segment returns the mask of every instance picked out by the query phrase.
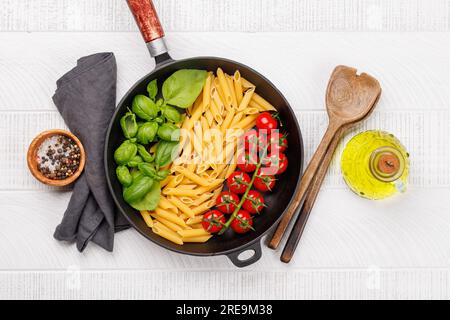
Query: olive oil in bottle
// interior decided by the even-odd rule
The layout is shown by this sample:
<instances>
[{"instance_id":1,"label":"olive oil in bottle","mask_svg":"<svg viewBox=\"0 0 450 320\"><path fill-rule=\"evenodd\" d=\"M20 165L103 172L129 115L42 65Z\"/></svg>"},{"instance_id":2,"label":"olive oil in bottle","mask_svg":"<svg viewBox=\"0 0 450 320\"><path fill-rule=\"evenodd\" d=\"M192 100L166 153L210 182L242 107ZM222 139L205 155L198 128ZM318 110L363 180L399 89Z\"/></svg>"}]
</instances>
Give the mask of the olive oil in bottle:
<instances>
[{"instance_id":1,"label":"olive oil in bottle","mask_svg":"<svg viewBox=\"0 0 450 320\"><path fill-rule=\"evenodd\" d=\"M343 152L341 160L341 168L345 182L356 194L369 199L383 199L398 193L405 192L409 170L409 155L399 140L389 133L382 131L367 131L354 136L348 143Z\"/></svg>"}]
</instances>

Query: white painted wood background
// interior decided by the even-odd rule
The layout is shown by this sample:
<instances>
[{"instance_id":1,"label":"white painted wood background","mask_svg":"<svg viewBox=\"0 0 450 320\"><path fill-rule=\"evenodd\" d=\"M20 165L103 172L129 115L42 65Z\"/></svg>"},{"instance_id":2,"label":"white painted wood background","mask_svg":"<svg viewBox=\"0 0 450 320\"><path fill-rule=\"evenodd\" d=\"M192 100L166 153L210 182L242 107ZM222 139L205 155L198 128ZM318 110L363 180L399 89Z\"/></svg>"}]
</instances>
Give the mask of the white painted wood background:
<instances>
[{"instance_id":1,"label":"white painted wood background","mask_svg":"<svg viewBox=\"0 0 450 320\"><path fill-rule=\"evenodd\" d=\"M232 299L345 298L450 298L450 104L450 0L299 1L291 0L166 0L155 1L167 33L167 41L175 58L203 55L225 56L248 64L266 75L279 87L294 107L302 128L308 160L327 125L323 101L328 77L335 64L347 64L373 74L382 83L383 95L376 111L370 119L347 135L345 142L355 133L367 129L389 130L401 139L412 155L410 189L407 194L382 202L371 202L354 196L344 185L335 159L292 264L286 265L278 261L279 253L264 248L262 260L246 269L238 270L224 257L201 258L180 255L161 249L131 230L117 234L114 253L108 253L92 245L81 255L74 246L56 242L52 236L70 197L70 190L56 190L40 185L28 173L25 161L26 149L32 138L43 129L66 128L51 100L56 80L73 66L80 56L102 51L114 51L118 64L118 98L134 83L154 67L123 0L0 0L0 228L0 298L149 298L228 298Z\"/></svg>"}]
</instances>

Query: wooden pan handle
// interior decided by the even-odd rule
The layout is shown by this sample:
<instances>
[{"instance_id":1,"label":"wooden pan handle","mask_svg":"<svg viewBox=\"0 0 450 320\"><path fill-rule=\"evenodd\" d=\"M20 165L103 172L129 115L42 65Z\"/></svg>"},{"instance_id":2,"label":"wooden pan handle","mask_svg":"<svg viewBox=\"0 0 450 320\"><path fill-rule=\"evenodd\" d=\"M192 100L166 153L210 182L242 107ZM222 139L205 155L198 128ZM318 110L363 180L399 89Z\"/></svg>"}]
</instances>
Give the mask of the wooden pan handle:
<instances>
[{"instance_id":1,"label":"wooden pan handle","mask_svg":"<svg viewBox=\"0 0 450 320\"><path fill-rule=\"evenodd\" d=\"M280 259L282 262L289 263L296 249L314 204L333 157L334 152L345 131L345 128L339 130L333 139L319 169L317 171L312 183L312 185L306 197L293 228L285 246Z\"/></svg>"},{"instance_id":2,"label":"wooden pan handle","mask_svg":"<svg viewBox=\"0 0 450 320\"><path fill-rule=\"evenodd\" d=\"M300 185L297 191L293 196L293 199L290 205L286 210L269 243L269 248L276 249L279 245L286 230L289 224L305 195L326 153L329 148L329 146L337 132L342 125L337 122L330 122L327 130L320 144L303 175Z\"/></svg>"},{"instance_id":3,"label":"wooden pan handle","mask_svg":"<svg viewBox=\"0 0 450 320\"><path fill-rule=\"evenodd\" d=\"M134 16L135 20L146 43L148 43L160 38L164 37L164 32L152 0L127 0L130 9Z\"/></svg>"}]
</instances>

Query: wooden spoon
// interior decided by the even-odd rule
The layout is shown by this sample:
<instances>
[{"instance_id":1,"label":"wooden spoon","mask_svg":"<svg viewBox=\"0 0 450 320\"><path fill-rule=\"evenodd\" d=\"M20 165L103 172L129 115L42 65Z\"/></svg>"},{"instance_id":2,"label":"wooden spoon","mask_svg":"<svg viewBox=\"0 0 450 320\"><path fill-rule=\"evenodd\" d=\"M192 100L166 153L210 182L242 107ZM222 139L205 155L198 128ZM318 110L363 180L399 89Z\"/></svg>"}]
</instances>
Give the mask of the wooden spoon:
<instances>
[{"instance_id":1,"label":"wooden spoon","mask_svg":"<svg viewBox=\"0 0 450 320\"><path fill-rule=\"evenodd\" d=\"M329 120L329 124L326 132L319 146L304 173L299 186L290 204L282 218L268 245L271 249L276 249L279 245L286 230L291 220L303 199L315 175L325 156L334 137L342 127L359 121L366 117L371 111L378 97L381 93L381 88L378 81L369 75L364 73L357 75L357 69L344 66L337 66L334 70L328 84L326 96L326 104Z\"/></svg>"},{"instance_id":2,"label":"wooden spoon","mask_svg":"<svg viewBox=\"0 0 450 320\"><path fill-rule=\"evenodd\" d=\"M280 259L282 262L289 263L293 256L302 235L308 219L328 169L333 157L334 152L338 145L340 140L347 130L351 128L354 124L350 124L341 128L335 136L331 143L330 147L323 160L321 165L318 169L301 208L284 248ZM373 111L380 97L379 95L370 112L366 117Z\"/></svg>"}]
</instances>

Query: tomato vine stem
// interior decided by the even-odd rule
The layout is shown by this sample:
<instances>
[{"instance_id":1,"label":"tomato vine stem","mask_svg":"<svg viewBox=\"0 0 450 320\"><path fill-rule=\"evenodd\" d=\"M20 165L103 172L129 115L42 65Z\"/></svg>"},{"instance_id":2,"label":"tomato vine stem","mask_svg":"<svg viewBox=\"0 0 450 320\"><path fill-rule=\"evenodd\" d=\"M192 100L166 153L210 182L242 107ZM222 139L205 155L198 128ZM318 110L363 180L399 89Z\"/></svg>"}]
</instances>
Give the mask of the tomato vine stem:
<instances>
[{"instance_id":1,"label":"tomato vine stem","mask_svg":"<svg viewBox=\"0 0 450 320\"><path fill-rule=\"evenodd\" d=\"M223 226L223 227L218 233L218 235L222 235L228 229L235 218L236 218L239 211L242 207L248 195L249 191L250 191L257 176L257 174L262 165L263 162L266 156L268 147L268 143L264 148L259 161L253 174L251 180L248 184L247 188L240 201L236 208L230 217Z\"/></svg>"}]
</instances>

